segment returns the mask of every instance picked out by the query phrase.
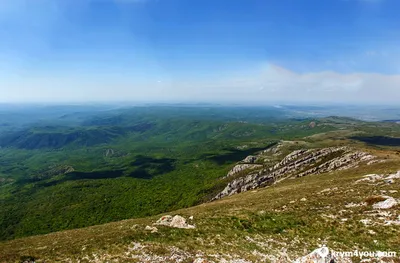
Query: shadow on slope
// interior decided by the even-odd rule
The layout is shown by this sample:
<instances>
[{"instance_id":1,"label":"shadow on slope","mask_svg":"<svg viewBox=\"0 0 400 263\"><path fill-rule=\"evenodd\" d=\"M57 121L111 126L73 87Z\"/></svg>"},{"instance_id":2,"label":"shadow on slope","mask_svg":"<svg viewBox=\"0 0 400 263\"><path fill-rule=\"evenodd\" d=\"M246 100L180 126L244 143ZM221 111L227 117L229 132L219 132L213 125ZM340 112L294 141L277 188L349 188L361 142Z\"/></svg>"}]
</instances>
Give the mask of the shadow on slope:
<instances>
[{"instance_id":1,"label":"shadow on slope","mask_svg":"<svg viewBox=\"0 0 400 263\"><path fill-rule=\"evenodd\" d=\"M386 146L400 146L400 138L393 137L379 136L354 136L349 138L356 140L369 144L373 145Z\"/></svg>"},{"instance_id":2,"label":"shadow on slope","mask_svg":"<svg viewBox=\"0 0 400 263\"><path fill-rule=\"evenodd\" d=\"M141 179L150 179L157 175L165 174L171 172L175 169L175 159L167 158L160 158L158 159L146 156L137 156L135 161L131 162L131 166L137 169L130 172L129 175L131 177Z\"/></svg>"},{"instance_id":3,"label":"shadow on slope","mask_svg":"<svg viewBox=\"0 0 400 263\"><path fill-rule=\"evenodd\" d=\"M153 177L171 172L175 169L175 163L176 159L164 158L158 158L160 159L140 155L136 157L136 160L130 163L130 167L126 169L122 169L99 171L93 171L89 172L77 171L71 172L64 175L60 179L39 183L40 186L44 186L46 187L62 183L68 181L88 180L107 179L112 179L122 177L130 177L140 179L144 179L148 180L153 178ZM26 178L17 182L21 185L28 183L32 183L39 182L41 179L35 179Z\"/></svg>"},{"instance_id":4,"label":"shadow on slope","mask_svg":"<svg viewBox=\"0 0 400 263\"><path fill-rule=\"evenodd\" d=\"M276 144L277 143L274 143L264 147L260 147L250 148L245 150L241 150L233 148L226 148L223 150L229 151L228 153L215 155L216 154L207 154L202 156L202 158L212 161L219 165L222 165L237 162L242 160L248 156L262 150L264 150Z\"/></svg>"}]
</instances>

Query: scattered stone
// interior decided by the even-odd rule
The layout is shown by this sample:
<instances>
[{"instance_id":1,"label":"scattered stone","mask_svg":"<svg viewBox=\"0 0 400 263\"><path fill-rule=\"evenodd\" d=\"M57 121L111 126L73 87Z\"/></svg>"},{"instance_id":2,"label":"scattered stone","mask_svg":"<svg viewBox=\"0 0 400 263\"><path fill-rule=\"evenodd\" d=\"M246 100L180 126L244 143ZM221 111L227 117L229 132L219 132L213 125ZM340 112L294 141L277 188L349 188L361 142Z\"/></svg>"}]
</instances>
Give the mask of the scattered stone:
<instances>
[{"instance_id":1,"label":"scattered stone","mask_svg":"<svg viewBox=\"0 0 400 263\"><path fill-rule=\"evenodd\" d=\"M385 179L384 182L388 184L393 184L394 183L394 179Z\"/></svg>"},{"instance_id":2,"label":"scattered stone","mask_svg":"<svg viewBox=\"0 0 400 263\"><path fill-rule=\"evenodd\" d=\"M366 155L362 157L361 160L362 161L370 161L376 158L374 157L376 156L370 155Z\"/></svg>"},{"instance_id":3,"label":"scattered stone","mask_svg":"<svg viewBox=\"0 0 400 263\"><path fill-rule=\"evenodd\" d=\"M378 181L382 181L382 179L385 183L392 184L395 182L395 179L400 179L400 171L396 172L398 173L391 174L385 177L383 176L385 175L372 174L366 175L361 179L356 181L356 183L367 182L371 183L375 183Z\"/></svg>"},{"instance_id":4,"label":"scattered stone","mask_svg":"<svg viewBox=\"0 0 400 263\"><path fill-rule=\"evenodd\" d=\"M332 191L331 190L331 188L326 188L328 189L325 189L319 192L320 193L324 193Z\"/></svg>"},{"instance_id":5,"label":"scattered stone","mask_svg":"<svg viewBox=\"0 0 400 263\"><path fill-rule=\"evenodd\" d=\"M375 209L389 209L399 204L398 203L393 197L386 197L388 198L384 201L379 202L374 204L373 207Z\"/></svg>"},{"instance_id":6,"label":"scattered stone","mask_svg":"<svg viewBox=\"0 0 400 263\"><path fill-rule=\"evenodd\" d=\"M363 176L363 179L357 180L356 183L367 182L374 183L379 180L382 180L383 176L382 175L374 174L370 174Z\"/></svg>"},{"instance_id":7,"label":"scattered stone","mask_svg":"<svg viewBox=\"0 0 400 263\"><path fill-rule=\"evenodd\" d=\"M376 215L379 219L383 219L391 217L392 214L388 211L384 211L380 210L378 211L377 211Z\"/></svg>"},{"instance_id":8,"label":"scattered stone","mask_svg":"<svg viewBox=\"0 0 400 263\"><path fill-rule=\"evenodd\" d=\"M181 228L191 229L196 228L192 225L187 224L185 218L182 217L178 215L177 215L175 216L174 216L171 223L171 227L180 228Z\"/></svg>"},{"instance_id":9,"label":"scattered stone","mask_svg":"<svg viewBox=\"0 0 400 263\"><path fill-rule=\"evenodd\" d=\"M172 219L173 217L169 215L165 215L167 216L163 216L158 220L157 221L155 224L158 225L170 226L172 221Z\"/></svg>"},{"instance_id":10,"label":"scattered stone","mask_svg":"<svg viewBox=\"0 0 400 263\"><path fill-rule=\"evenodd\" d=\"M208 261L202 258L198 258L194 260L193 263L208 263Z\"/></svg>"},{"instance_id":11,"label":"scattered stone","mask_svg":"<svg viewBox=\"0 0 400 263\"><path fill-rule=\"evenodd\" d=\"M393 225L400 226L400 215L396 218L398 219L392 220L385 220L385 221L384 225L386 226Z\"/></svg>"},{"instance_id":12,"label":"scattered stone","mask_svg":"<svg viewBox=\"0 0 400 263\"><path fill-rule=\"evenodd\" d=\"M248 163L254 164L257 160L258 158L255 156L249 155L251 156L248 156L241 162Z\"/></svg>"},{"instance_id":13,"label":"scattered stone","mask_svg":"<svg viewBox=\"0 0 400 263\"><path fill-rule=\"evenodd\" d=\"M332 188L327 188L319 192L320 194L329 192L333 191L337 191L338 189L338 187L333 187L335 188L330 189Z\"/></svg>"},{"instance_id":14,"label":"scattered stone","mask_svg":"<svg viewBox=\"0 0 400 263\"><path fill-rule=\"evenodd\" d=\"M400 225L400 216L397 216L397 218L393 218L397 215L395 215L391 212L393 211L375 210L371 210L373 211L365 211L364 214L366 214L370 216L373 221L368 222L373 225L388 226L392 225L396 225L396 226Z\"/></svg>"},{"instance_id":15,"label":"scattered stone","mask_svg":"<svg viewBox=\"0 0 400 263\"><path fill-rule=\"evenodd\" d=\"M21 259L21 263L35 263L36 261L34 257L28 256L23 256Z\"/></svg>"},{"instance_id":16,"label":"scattered stone","mask_svg":"<svg viewBox=\"0 0 400 263\"><path fill-rule=\"evenodd\" d=\"M337 217L337 216L330 214L327 215L325 214L320 215L326 218L332 219L336 219Z\"/></svg>"},{"instance_id":17,"label":"scattered stone","mask_svg":"<svg viewBox=\"0 0 400 263\"><path fill-rule=\"evenodd\" d=\"M347 208L352 208L356 207L365 206L366 204L367 203L362 203L358 204L354 203L349 203L344 206Z\"/></svg>"},{"instance_id":18,"label":"scattered stone","mask_svg":"<svg viewBox=\"0 0 400 263\"><path fill-rule=\"evenodd\" d=\"M397 171L399 172L390 175L385 178L386 179L400 179L400 171Z\"/></svg>"},{"instance_id":19,"label":"scattered stone","mask_svg":"<svg viewBox=\"0 0 400 263\"><path fill-rule=\"evenodd\" d=\"M367 163L368 166L376 163L383 163L387 161L385 160L379 160L373 159L375 160L372 160L368 162Z\"/></svg>"},{"instance_id":20,"label":"scattered stone","mask_svg":"<svg viewBox=\"0 0 400 263\"><path fill-rule=\"evenodd\" d=\"M360 222L367 226L370 225L371 225L371 220L369 219L364 219L360 220Z\"/></svg>"},{"instance_id":21,"label":"scattered stone","mask_svg":"<svg viewBox=\"0 0 400 263\"><path fill-rule=\"evenodd\" d=\"M155 233L159 231L158 230L156 227L146 226L145 229L147 231L151 231L151 233Z\"/></svg>"},{"instance_id":22,"label":"scattered stone","mask_svg":"<svg viewBox=\"0 0 400 263\"><path fill-rule=\"evenodd\" d=\"M177 215L176 215L173 217L169 215L168 215L160 218L155 224L156 225L161 225L175 228L190 229L194 229L195 227L196 226L192 225L186 223L186 219L181 216Z\"/></svg>"},{"instance_id":23,"label":"scattered stone","mask_svg":"<svg viewBox=\"0 0 400 263\"><path fill-rule=\"evenodd\" d=\"M303 202L307 201L307 199L306 198L302 198L302 199L299 200Z\"/></svg>"}]
</instances>

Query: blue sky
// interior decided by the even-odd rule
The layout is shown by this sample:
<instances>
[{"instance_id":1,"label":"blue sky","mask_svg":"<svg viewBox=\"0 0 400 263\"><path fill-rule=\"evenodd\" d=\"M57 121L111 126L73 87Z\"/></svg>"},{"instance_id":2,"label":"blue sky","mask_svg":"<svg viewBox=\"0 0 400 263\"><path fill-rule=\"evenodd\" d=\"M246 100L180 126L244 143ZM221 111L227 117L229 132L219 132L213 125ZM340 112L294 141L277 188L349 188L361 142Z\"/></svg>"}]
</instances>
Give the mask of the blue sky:
<instances>
[{"instance_id":1,"label":"blue sky","mask_svg":"<svg viewBox=\"0 0 400 263\"><path fill-rule=\"evenodd\" d=\"M145 101L250 101L269 102L277 101L322 102L361 102L393 103L400 98L400 1L394 0L167 0L1 0L0 8L0 102L15 101L116 101L120 100Z\"/></svg>"}]
</instances>

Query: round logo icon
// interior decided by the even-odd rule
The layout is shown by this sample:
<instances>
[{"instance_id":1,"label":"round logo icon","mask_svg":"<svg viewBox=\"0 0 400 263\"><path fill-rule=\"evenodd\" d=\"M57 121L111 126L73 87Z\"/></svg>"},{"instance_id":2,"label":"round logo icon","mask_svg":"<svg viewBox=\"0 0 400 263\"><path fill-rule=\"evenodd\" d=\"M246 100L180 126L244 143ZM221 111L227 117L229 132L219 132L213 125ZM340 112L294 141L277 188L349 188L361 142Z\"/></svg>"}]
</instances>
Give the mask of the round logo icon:
<instances>
[{"instance_id":1,"label":"round logo icon","mask_svg":"<svg viewBox=\"0 0 400 263\"><path fill-rule=\"evenodd\" d=\"M329 249L327 247L324 247L320 248L317 252L322 258L326 258L329 254Z\"/></svg>"}]
</instances>

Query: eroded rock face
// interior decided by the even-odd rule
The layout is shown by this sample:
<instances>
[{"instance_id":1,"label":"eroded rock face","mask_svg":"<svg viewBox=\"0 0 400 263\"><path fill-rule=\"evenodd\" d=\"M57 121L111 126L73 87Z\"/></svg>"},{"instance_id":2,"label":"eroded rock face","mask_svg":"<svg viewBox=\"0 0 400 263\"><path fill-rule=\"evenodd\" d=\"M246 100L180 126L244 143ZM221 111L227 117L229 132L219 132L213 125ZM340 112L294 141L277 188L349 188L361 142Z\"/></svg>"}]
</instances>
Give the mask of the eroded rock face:
<instances>
[{"instance_id":1,"label":"eroded rock face","mask_svg":"<svg viewBox=\"0 0 400 263\"><path fill-rule=\"evenodd\" d=\"M258 157L257 156L249 155L239 163L232 168L225 177L229 177L239 173L246 170L252 170L263 167L263 165L259 164L255 164L255 163L258 159Z\"/></svg>"},{"instance_id":2,"label":"eroded rock face","mask_svg":"<svg viewBox=\"0 0 400 263\"><path fill-rule=\"evenodd\" d=\"M319 174L329 172L335 170L344 170L352 168L357 166L361 162L369 158L373 158L373 156L364 152L360 152L351 152L339 157L327 161L320 165L297 175L299 177L305 176L311 174ZM338 150L329 152L332 153L346 149L344 148L340 149L336 149ZM326 156L330 153L325 152L322 156Z\"/></svg>"},{"instance_id":3,"label":"eroded rock face","mask_svg":"<svg viewBox=\"0 0 400 263\"><path fill-rule=\"evenodd\" d=\"M254 163L256 162L258 158L255 156L249 155L251 156L247 156L242 162L247 163Z\"/></svg>"},{"instance_id":4,"label":"eroded rock face","mask_svg":"<svg viewBox=\"0 0 400 263\"><path fill-rule=\"evenodd\" d=\"M222 192L215 196L212 200L215 200L238 193L270 185L276 182L290 177L294 178L314 174L318 174L330 172L336 170L343 170L355 167L362 162L368 162L376 157L365 152L355 151L348 147L330 147L319 149L304 149L293 151L272 167L263 169L263 165L249 164L238 164L228 173L227 177L231 176L240 172L250 169L249 174L235 179L228 184Z\"/></svg>"},{"instance_id":5,"label":"eroded rock face","mask_svg":"<svg viewBox=\"0 0 400 263\"><path fill-rule=\"evenodd\" d=\"M229 177L239 173L243 171L248 169L252 169L261 168L262 166L263 165L253 164L239 164L235 166L234 166L230 172L228 173L226 177Z\"/></svg>"},{"instance_id":6,"label":"eroded rock face","mask_svg":"<svg viewBox=\"0 0 400 263\"><path fill-rule=\"evenodd\" d=\"M249 174L249 175L234 180L227 185L223 191L216 196L213 200L219 199L228 196L242 192L243 192L257 188L258 188L264 185L271 184L274 182L274 178L271 176L267 175L263 176L259 176L258 174Z\"/></svg>"}]
</instances>

